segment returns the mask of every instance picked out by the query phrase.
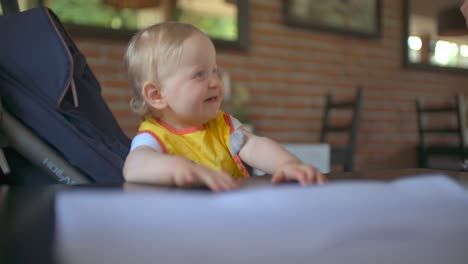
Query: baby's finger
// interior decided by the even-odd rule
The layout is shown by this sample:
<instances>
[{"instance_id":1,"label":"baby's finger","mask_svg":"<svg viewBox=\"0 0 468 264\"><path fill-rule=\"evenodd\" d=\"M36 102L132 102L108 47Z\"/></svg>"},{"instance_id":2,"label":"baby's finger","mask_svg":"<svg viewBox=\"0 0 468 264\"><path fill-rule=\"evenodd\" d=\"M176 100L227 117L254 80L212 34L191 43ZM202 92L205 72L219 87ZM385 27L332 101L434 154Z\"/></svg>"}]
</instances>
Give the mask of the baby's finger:
<instances>
[{"instance_id":1,"label":"baby's finger","mask_svg":"<svg viewBox=\"0 0 468 264\"><path fill-rule=\"evenodd\" d=\"M293 179L300 183L302 186L307 185L307 176L306 172L299 167L297 167L289 170L287 170L286 177L288 179Z\"/></svg>"},{"instance_id":2,"label":"baby's finger","mask_svg":"<svg viewBox=\"0 0 468 264\"><path fill-rule=\"evenodd\" d=\"M216 177L212 177L209 173L207 174L200 175L200 177L203 183L210 188L213 192L217 192L221 191L222 188L221 188L220 184L216 181Z\"/></svg>"},{"instance_id":3,"label":"baby's finger","mask_svg":"<svg viewBox=\"0 0 468 264\"><path fill-rule=\"evenodd\" d=\"M183 179L184 185L189 184L189 185L194 183L195 181L195 177L193 173L188 173L184 175Z\"/></svg>"},{"instance_id":4,"label":"baby's finger","mask_svg":"<svg viewBox=\"0 0 468 264\"><path fill-rule=\"evenodd\" d=\"M285 181L285 175L283 171L284 170L280 170L276 172L275 173L272 178L271 181L274 184L281 183L279 182Z\"/></svg>"},{"instance_id":5,"label":"baby's finger","mask_svg":"<svg viewBox=\"0 0 468 264\"><path fill-rule=\"evenodd\" d=\"M306 169L308 177L309 183L315 183L322 184L326 182L327 180L325 176L316 168L312 166L309 165L308 164Z\"/></svg>"},{"instance_id":6,"label":"baby's finger","mask_svg":"<svg viewBox=\"0 0 468 264\"><path fill-rule=\"evenodd\" d=\"M193 176L191 172L186 172L188 173L181 174L173 177L173 184L178 187L185 187L187 184L187 178L192 178Z\"/></svg>"},{"instance_id":7,"label":"baby's finger","mask_svg":"<svg viewBox=\"0 0 468 264\"><path fill-rule=\"evenodd\" d=\"M319 171L317 177L316 175L317 183L320 184L324 184L329 180L321 173Z\"/></svg>"},{"instance_id":8,"label":"baby's finger","mask_svg":"<svg viewBox=\"0 0 468 264\"><path fill-rule=\"evenodd\" d=\"M222 173L218 178L219 178L219 182L223 190L231 190L235 189L239 187L239 183L234 180L231 176L226 173Z\"/></svg>"},{"instance_id":9,"label":"baby's finger","mask_svg":"<svg viewBox=\"0 0 468 264\"><path fill-rule=\"evenodd\" d=\"M308 177L306 172L302 170L298 169L295 169L296 180L303 186L307 185L308 183Z\"/></svg>"},{"instance_id":10,"label":"baby's finger","mask_svg":"<svg viewBox=\"0 0 468 264\"><path fill-rule=\"evenodd\" d=\"M303 168L306 175L306 180L307 184L310 184L315 183L316 179L316 172L317 170L313 167L309 165L307 165Z\"/></svg>"}]
</instances>

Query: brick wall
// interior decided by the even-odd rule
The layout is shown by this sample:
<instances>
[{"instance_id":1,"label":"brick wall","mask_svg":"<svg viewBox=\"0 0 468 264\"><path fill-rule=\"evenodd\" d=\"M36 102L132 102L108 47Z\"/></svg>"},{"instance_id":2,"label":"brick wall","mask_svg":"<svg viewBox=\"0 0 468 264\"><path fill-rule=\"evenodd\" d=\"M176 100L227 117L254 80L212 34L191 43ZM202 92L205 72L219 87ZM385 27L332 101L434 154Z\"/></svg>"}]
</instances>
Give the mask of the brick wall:
<instances>
[{"instance_id":1,"label":"brick wall","mask_svg":"<svg viewBox=\"0 0 468 264\"><path fill-rule=\"evenodd\" d=\"M468 78L460 74L441 73L411 70L403 67L402 48L402 1L383 0L383 19L382 38L375 40L364 39L286 27L282 21L281 0L252 0L250 4L250 48L247 52L231 51L218 51L218 64L229 72L233 82L242 83L248 87L252 97L252 102L248 109L257 134L264 135L281 142L318 142L325 94L330 91L339 96L345 97L353 95L358 84L365 89L357 156L357 169L416 167L416 145L418 140L414 99L418 96L429 98L451 97L455 92L461 92L468 87ZM135 133L139 118L128 110L129 90L122 64L122 58L126 41L99 41L88 39L75 39L79 47L85 54L92 68L103 87L103 94L124 130L131 138Z\"/></svg>"}]
</instances>

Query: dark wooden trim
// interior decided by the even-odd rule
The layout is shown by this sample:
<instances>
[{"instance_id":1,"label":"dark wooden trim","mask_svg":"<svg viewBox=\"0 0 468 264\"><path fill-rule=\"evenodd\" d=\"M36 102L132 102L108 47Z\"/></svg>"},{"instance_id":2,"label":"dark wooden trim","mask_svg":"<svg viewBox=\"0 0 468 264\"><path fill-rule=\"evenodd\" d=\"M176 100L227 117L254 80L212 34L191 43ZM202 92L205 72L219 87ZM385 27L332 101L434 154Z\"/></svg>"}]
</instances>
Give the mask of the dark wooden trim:
<instances>
[{"instance_id":1,"label":"dark wooden trim","mask_svg":"<svg viewBox=\"0 0 468 264\"><path fill-rule=\"evenodd\" d=\"M463 68L449 67L445 67L436 65L424 64L410 62L408 56L408 51L407 46L405 42L405 46L404 46L406 51L405 60L406 60L405 65L407 68L419 71L429 71L434 73L449 74L462 74L466 76L468 73L468 69Z\"/></svg>"},{"instance_id":2,"label":"dark wooden trim","mask_svg":"<svg viewBox=\"0 0 468 264\"><path fill-rule=\"evenodd\" d=\"M410 63L409 61L408 42L407 44L409 33L409 15L410 13L409 0L402 0L403 1L402 8L403 23L402 24L402 38L401 42L402 46L403 66L408 67Z\"/></svg>"},{"instance_id":3,"label":"dark wooden trim","mask_svg":"<svg viewBox=\"0 0 468 264\"><path fill-rule=\"evenodd\" d=\"M19 13L19 6L17 0L0 0L1 5L3 14L5 15L10 14Z\"/></svg>"},{"instance_id":4,"label":"dark wooden trim","mask_svg":"<svg viewBox=\"0 0 468 264\"><path fill-rule=\"evenodd\" d=\"M231 42L232 45L235 45L231 48L238 48L244 50L248 50L250 39L249 29L250 15L250 10L249 1L247 0L237 0L238 14L237 18L238 26L238 40L235 42Z\"/></svg>"},{"instance_id":5,"label":"dark wooden trim","mask_svg":"<svg viewBox=\"0 0 468 264\"><path fill-rule=\"evenodd\" d=\"M136 32L135 30L122 29L118 30L107 28L95 26L90 26L80 25L68 23L64 23L64 26L71 35L80 37L89 38L107 39L116 40L128 41Z\"/></svg>"}]
</instances>

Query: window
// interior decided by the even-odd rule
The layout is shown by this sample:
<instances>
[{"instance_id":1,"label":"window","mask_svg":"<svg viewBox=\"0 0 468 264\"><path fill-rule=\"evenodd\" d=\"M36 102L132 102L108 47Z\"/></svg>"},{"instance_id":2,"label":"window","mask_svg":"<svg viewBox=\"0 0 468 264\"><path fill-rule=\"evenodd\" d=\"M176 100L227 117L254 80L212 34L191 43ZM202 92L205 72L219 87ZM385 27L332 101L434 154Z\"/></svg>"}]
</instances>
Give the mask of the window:
<instances>
[{"instance_id":1,"label":"window","mask_svg":"<svg viewBox=\"0 0 468 264\"><path fill-rule=\"evenodd\" d=\"M405 0L403 5L405 13L403 41L404 48L404 59L406 65L413 68L428 69L439 71L459 72L465 74L468 69L468 51L467 53L468 42L466 36L467 32L465 20L459 9L460 1L456 0L441 0L433 1L429 6L425 0ZM447 31L446 25L456 26ZM450 19L447 24L447 14Z\"/></svg>"},{"instance_id":2,"label":"window","mask_svg":"<svg viewBox=\"0 0 468 264\"><path fill-rule=\"evenodd\" d=\"M234 48L247 49L247 0L179 0L175 1L169 0L28 0L19 2L36 2L35 5L45 5L53 10L72 34L84 36L128 39L138 30L159 22L171 20L186 22L195 24L212 38L216 46L223 48Z\"/></svg>"}]
</instances>

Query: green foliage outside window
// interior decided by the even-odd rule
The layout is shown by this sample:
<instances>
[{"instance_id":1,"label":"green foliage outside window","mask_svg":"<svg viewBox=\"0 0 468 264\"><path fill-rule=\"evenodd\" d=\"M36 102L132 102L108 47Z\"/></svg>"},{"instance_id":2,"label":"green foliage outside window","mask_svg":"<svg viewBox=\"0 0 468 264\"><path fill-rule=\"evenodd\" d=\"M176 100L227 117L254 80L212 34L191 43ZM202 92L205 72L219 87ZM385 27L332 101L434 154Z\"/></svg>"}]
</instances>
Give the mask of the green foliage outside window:
<instances>
[{"instance_id":1,"label":"green foliage outside window","mask_svg":"<svg viewBox=\"0 0 468 264\"><path fill-rule=\"evenodd\" d=\"M198 26L202 30L210 36L214 38L226 40L236 40L238 35L237 30L237 17L206 16L195 14L186 12L178 8L175 13L175 20L179 21L193 24Z\"/></svg>"},{"instance_id":2,"label":"green foliage outside window","mask_svg":"<svg viewBox=\"0 0 468 264\"><path fill-rule=\"evenodd\" d=\"M50 0L45 3L60 17L62 22L88 26L95 26L116 29L124 29L137 30L147 25L138 25L136 12L132 9L126 8L118 9L109 5L104 4L102 0ZM237 17L230 17L196 14L190 12L176 7L173 13L174 20L184 22L195 24L212 38L221 39L229 41L236 40L238 36L237 27Z\"/></svg>"},{"instance_id":3,"label":"green foliage outside window","mask_svg":"<svg viewBox=\"0 0 468 264\"><path fill-rule=\"evenodd\" d=\"M136 17L133 10L125 8L119 10L111 6L102 3L101 0L53 0L47 5L60 17L63 22L77 24L77 25L98 26L117 29L121 28L132 29L137 29Z\"/></svg>"}]
</instances>

